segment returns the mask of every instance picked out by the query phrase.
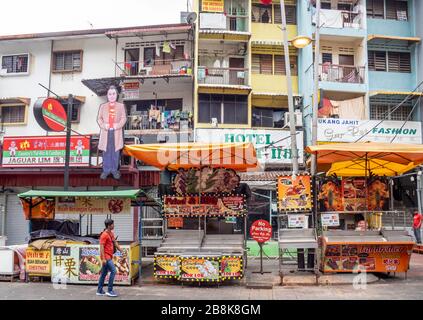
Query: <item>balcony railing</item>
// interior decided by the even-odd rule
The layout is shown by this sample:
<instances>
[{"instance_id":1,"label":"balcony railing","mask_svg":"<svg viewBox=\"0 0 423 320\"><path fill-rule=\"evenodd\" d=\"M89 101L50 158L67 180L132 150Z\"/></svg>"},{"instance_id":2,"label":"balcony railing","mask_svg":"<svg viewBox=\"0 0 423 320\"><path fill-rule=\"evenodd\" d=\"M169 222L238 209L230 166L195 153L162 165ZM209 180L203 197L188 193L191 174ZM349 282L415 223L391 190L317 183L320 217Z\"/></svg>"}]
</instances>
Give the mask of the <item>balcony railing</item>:
<instances>
[{"instance_id":1,"label":"balcony railing","mask_svg":"<svg viewBox=\"0 0 423 320\"><path fill-rule=\"evenodd\" d=\"M232 14L214 13L204 12L200 12L200 30L224 30L229 31L248 32L248 21L249 23L248 15L245 13Z\"/></svg>"},{"instance_id":2,"label":"balcony railing","mask_svg":"<svg viewBox=\"0 0 423 320\"><path fill-rule=\"evenodd\" d=\"M327 9L321 9L320 22L323 28L347 28L362 29L362 14L358 12L347 11ZM316 13L313 16L313 21L315 24L316 18Z\"/></svg>"},{"instance_id":3,"label":"balcony railing","mask_svg":"<svg viewBox=\"0 0 423 320\"><path fill-rule=\"evenodd\" d=\"M198 83L203 84L226 85L248 85L248 69L244 68L217 68L199 67L198 74Z\"/></svg>"},{"instance_id":4,"label":"balcony railing","mask_svg":"<svg viewBox=\"0 0 423 320\"><path fill-rule=\"evenodd\" d=\"M364 76L365 74L365 67L352 66L340 65L329 64L329 63L320 64L319 73L320 81L339 82L344 83L354 83L363 84L365 80Z\"/></svg>"},{"instance_id":5,"label":"balcony railing","mask_svg":"<svg viewBox=\"0 0 423 320\"><path fill-rule=\"evenodd\" d=\"M179 130L192 129L192 114L186 111L173 110L171 111L163 112L161 113L159 121L151 121L147 111L137 115L131 115L127 117L127 122L124 130L134 131L158 129L163 130L165 129L170 130Z\"/></svg>"},{"instance_id":6,"label":"balcony railing","mask_svg":"<svg viewBox=\"0 0 423 320\"><path fill-rule=\"evenodd\" d=\"M131 61L121 62L117 64L122 73L126 76L146 76L155 75L192 74L192 64L191 60L179 59L169 60L165 60L155 59L142 62L138 61Z\"/></svg>"}]
</instances>

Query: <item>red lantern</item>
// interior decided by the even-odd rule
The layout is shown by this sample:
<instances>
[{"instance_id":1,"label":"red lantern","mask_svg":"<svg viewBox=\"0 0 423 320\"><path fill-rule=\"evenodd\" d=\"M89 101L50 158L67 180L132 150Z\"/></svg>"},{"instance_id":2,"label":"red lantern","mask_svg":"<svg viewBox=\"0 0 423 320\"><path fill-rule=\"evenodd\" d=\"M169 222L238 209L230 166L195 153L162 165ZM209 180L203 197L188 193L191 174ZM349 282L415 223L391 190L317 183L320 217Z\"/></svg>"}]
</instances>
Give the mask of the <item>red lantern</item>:
<instances>
[{"instance_id":1,"label":"red lantern","mask_svg":"<svg viewBox=\"0 0 423 320\"><path fill-rule=\"evenodd\" d=\"M261 3L265 5L270 5L272 2L272 0L260 0Z\"/></svg>"}]
</instances>

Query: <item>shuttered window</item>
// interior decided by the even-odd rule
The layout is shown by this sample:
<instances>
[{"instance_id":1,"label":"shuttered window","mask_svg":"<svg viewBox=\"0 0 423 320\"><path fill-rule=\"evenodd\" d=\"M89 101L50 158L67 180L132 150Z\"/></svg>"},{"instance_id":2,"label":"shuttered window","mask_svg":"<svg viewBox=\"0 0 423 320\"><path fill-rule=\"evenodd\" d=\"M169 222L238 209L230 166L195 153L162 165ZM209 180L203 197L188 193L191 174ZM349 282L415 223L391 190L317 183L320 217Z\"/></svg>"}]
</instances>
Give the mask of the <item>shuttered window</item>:
<instances>
[{"instance_id":1,"label":"shuttered window","mask_svg":"<svg viewBox=\"0 0 423 320\"><path fill-rule=\"evenodd\" d=\"M205 94L199 94L199 113L198 115L200 123L211 123L212 118L216 118L219 124L248 124L248 97L245 95L227 95Z\"/></svg>"},{"instance_id":2,"label":"shuttered window","mask_svg":"<svg viewBox=\"0 0 423 320\"><path fill-rule=\"evenodd\" d=\"M368 54L368 62L369 70L372 71L387 71L386 64L386 52L382 51L369 51Z\"/></svg>"},{"instance_id":3,"label":"shuttered window","mask_svg":"<svg viewBox=\"0 0 423 320\"><path fill-rule=\"evenodd\" d=\"M25 112L26 106L24 105L20 105L16 106L3 106L0 108L1 116L1 123L8 123L6 124L12 123L17 124L26 122L25 121Z\"/></svg>"},{"instance_id":4,"label":"shuttered window","mask_svg":"<svg viewBox=\"0 0 423 320\"><path fill-rule=\"evenodd\" d=\"M411 71L411 58L410 53L390 52L388 52L388 71L391 72L395 72L410 73Z\"/></svg>"},{"instance_id":5,"label":"shuttered window","mask_svg":"<svg viewBox=\"0 0 423 320\"><path fill-rule=\"evenodd\" d=\"M272 74L273 72L272 57L272 55L262 54L253 54L253 59L252 57L253 62L252 71L253 73L266 74Z\"/></svg>"},{"instance_id":6,"label":"shuttered window","mask_svg":"<svg viewBox=\"0 0 423 320\"><path fill-rule=\"evenodd\" d=\"M82 71L82 51L80 50L79 51L75 51L53 52L53 72L61 72Z\"/></svg>"},{"instance_id":7,"label":"shuttered window","mask_svg":"<svg viewBox=\"0 0 423 320\"><path fill-rule=\"evenodd\" d=\"M403 21L407 21L408 19L408 10L407 1L390 0L386 0L386 19L398 20Z\"/></svg>"},{"instance_id":8,"label":"shuttered window","mask_svg":"<svg viewBox=\"0 0 423 320\"><path fill-rule=\"evenodd\" d=\"M285 60L285 56L278 55L274 55L274 63L275 67L274 72L275 75L286 75ZM298 75L297 60L297 56L290 56L291 71L291 75L296 76Z\"/></svg>"},{"instance_id":9,"label":"shuttered window","mask_svg":"<svg viewBox=\"0 0 423 320\"><path fill-rule=\"evenodd\" d=\"M285 8L286 12L286 20L287 24L291 24L293 25L297 24L296 13L296 6L287 6L286 4ZM274 5L274 23L279 24L283 23L282 22L281 11L280 5L276 4L278 5Z\"/></svg>"},{"instance_id":10,"label":"shuttered window","mask_svg":"<svg viewBox=\"0 0 423 320\"><path fill-rule=\"evenodd\" d=\"M367 0L367 16L370 18L376 18L383 19L384 17L384 0Z\"/></svg>"}]
</instances>

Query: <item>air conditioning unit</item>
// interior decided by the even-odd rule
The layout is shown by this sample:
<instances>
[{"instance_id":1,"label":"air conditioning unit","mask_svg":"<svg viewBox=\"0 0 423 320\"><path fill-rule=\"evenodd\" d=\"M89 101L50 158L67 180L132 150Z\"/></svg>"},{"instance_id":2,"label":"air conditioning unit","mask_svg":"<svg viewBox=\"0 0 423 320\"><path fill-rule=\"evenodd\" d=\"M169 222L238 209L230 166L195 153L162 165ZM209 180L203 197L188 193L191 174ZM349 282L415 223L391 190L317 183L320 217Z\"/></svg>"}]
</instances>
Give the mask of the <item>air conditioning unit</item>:
<instances>
[{"instance_id":1,"label":"air conditioning unit","mask_svg":"<svg viewBox=\"0 0 423 320\"><path fill-rule=\"evenodd\" d=\"M298 127L302 127L303 125L302 113L299 111L295 111L295 126ZM284 125L288 127L290 126L290 121L289 112L285 112L284 117L285 115L284 121Z\"/></svg>"}]
</instances>

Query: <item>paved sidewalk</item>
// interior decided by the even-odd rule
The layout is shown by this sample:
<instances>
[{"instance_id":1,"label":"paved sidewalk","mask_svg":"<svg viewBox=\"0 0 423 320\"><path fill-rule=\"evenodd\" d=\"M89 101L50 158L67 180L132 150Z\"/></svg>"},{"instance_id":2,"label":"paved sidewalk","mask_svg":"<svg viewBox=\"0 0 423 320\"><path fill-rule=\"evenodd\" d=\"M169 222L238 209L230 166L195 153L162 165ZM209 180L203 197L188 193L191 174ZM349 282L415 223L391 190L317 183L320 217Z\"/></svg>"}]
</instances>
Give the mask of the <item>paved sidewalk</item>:
<instances>
[{"instance_id":1,"label":"paved sidewalk","mask_svg":"<svg viewBox=\"0 0 423 320\"><path fill-rule=\"evenodd\" d=\"M141 286L137 285L130 287L117 286L116 290L121 296L116 299L141 300L149 299L158 300L228 300L293 300L300 299L311 300L326 299L330 300L337 299L354 299L361 300L384 299L414 299L423 300L423 255L412 254L411 267L406 280L402 274L395 277L385 277L373 284L369 284L364 288L357 290L351 285L315 286L275 286L271 289L250 289L238 282L228 283L211 287L201 286L197 283L191 284L159 284L152 282ZM0 299L28 299L51 300L107 300L112 298L104 297L95 296L96 286L74 285L69 285L64 289L55 289L51 283L20 283L0 282ZM147 266L145 267L143 280L150 277Z\"/></svg>"}]
</instances>

